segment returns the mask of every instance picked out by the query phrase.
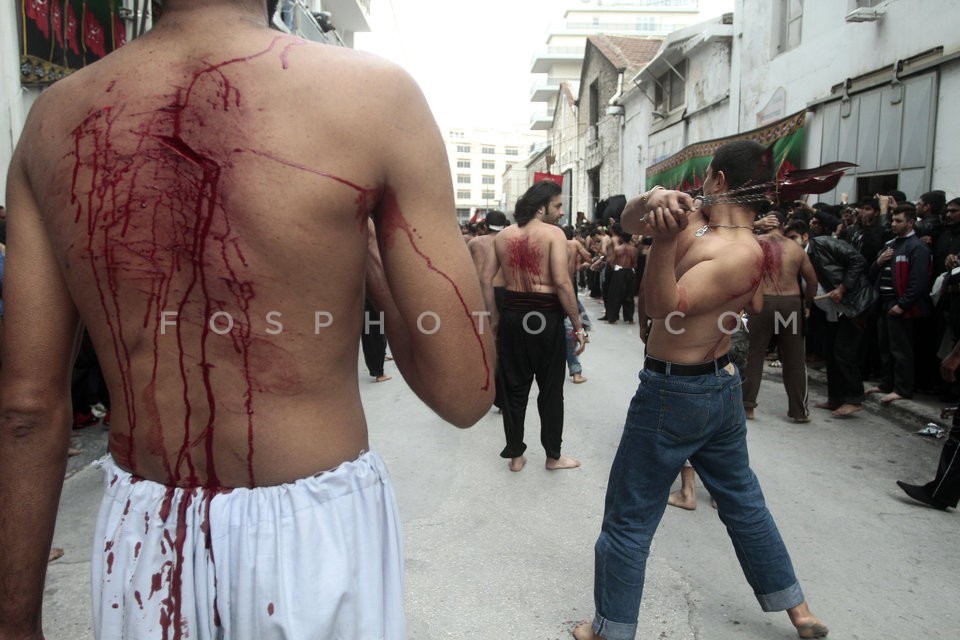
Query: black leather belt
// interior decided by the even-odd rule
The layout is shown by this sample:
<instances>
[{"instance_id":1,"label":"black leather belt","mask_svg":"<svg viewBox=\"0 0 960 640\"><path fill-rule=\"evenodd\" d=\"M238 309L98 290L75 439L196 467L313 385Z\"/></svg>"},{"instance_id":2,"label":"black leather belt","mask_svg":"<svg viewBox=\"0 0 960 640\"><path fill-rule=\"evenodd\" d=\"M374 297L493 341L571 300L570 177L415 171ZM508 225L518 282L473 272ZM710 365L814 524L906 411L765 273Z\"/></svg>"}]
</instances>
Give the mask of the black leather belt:
<instances>
[{"instance_id":1,"label":"black leather belt","mask_svg":"<svg viewBox=\"0 0 960 640\"><path fill-rule=\"evenodd\" d=\"M695 376L715 373L730 363L729 355L725 354L716 360L694 364L683 364L664 361L648 356L645 359L643 368L656 372L669 375L690 376Z\"/></svg>"}]
</instances>

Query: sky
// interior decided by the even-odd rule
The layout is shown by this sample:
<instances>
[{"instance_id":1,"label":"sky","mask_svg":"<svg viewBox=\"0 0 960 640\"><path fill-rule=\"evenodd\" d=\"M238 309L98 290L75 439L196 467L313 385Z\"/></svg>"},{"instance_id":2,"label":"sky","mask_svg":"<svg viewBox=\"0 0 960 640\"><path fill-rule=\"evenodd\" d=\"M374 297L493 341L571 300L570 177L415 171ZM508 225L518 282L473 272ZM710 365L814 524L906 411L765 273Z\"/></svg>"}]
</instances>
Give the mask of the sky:
<instances>
[{"instance_id":1,"label":"sky","mask_svg":"<svg viewBox=\"0 0 960 640\"><path fill-rule=\"evenodd\" d=\"M441 127L507 127L518 125L528 128L532 113L547 108L544 103L531 103L529 99L535 78L530 71L534 53L544 47L551 24L562 22L565 8L581 4L572 0L445 0L438 2L419 0L371 0L371 33L356 33L354 47L378 54L403 66L419 83ZM713 2L732 6L732 0L700 0L703 11Z\"/></svg>"},{"instance_id":2,"label":"sky","mask_svg":"<svg viewBox=\"0 0 960 640\"><path fill-rule=\"evenodd\" d=\"M371 11L372 33L355 35L355 47L376 53L401 65L417 80L441 126L508 126L512 124L529 124L531 113L546 106L529 102L534 77L529 73L534 52L545 45L549 24L562 19L564 2L556 0L447 0L440 2L427 2L423 0L372 0Z\"/></svg>"}]
</instances>

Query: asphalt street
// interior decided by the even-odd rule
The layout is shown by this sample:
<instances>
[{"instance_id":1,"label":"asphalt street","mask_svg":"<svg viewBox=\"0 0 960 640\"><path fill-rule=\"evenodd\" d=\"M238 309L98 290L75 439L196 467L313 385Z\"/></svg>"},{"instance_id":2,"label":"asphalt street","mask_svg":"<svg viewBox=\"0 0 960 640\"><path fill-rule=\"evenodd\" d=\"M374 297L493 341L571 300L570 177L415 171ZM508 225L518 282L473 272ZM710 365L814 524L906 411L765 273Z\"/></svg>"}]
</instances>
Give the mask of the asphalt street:
<instances>
[{"instance_id":1,"label":"asphalt street","mask_svg":"<svg viewBox=\"0 0 960 640\"><path fill-rule=\"evenodd\" d=\"M635 326L597 324L582 359L586 384L567 384L564 452L583 461L581 469L545 471L533 396L527 419L528 465L515 474L498 455L503 439L501 419L494 410L471 429L459 430L438 420L407 388L392 362L386 363L391 382L373 383L361 366L360 384L371 430L372 446L385 457L397 489L405 540L406 594L409 639L418 640L507 638L529 640L567 639L574 624L592 616L593 544L599 530L607 476L643 355ZM914 436L918 426L893 413L879 415L866 411L843 420L815 410L813 423L797 425L786 418L786 399L778 379L764 380L756 420L749 424L750 458L790 552L812 610L831 626L831 639L955 639L960 636L958 513L934 511L910 502L895 485L895 480L926 481L933 472L942 441ZM668 640L787 639L797 637L784 613L762 613L744 579L725 531L701 486L696 511L667 508L650 556L638 638ZM54 544L65 549L65 556L49 565L44 607L47 640L91 639L89 576L93 525L100 494L100 473L87 463L105 447L105 430L94 426L76 438L85 453L74 460L63 493ZM823 387L811 387L811 405L823 398ZM596 302L584 301L592 316L600 315Z\"/></svg>"}]
</instances>

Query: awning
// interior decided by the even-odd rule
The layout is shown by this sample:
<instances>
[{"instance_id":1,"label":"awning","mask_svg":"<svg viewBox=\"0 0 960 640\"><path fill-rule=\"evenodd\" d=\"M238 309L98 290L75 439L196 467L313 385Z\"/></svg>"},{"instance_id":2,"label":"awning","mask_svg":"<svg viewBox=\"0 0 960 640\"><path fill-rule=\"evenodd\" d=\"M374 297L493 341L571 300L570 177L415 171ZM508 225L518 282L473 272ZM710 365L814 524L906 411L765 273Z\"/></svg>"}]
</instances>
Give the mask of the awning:
<instances>
[{"instance_id":1,"label":"awning","mask_svg":"<svg viewBox=\"0 0 960 640\"><path fill-rule=\"evenodd\" d=\"M88 64L95 62L123 44L125 40L125 24L118 14L123 0L17 0L21 61L20 69L21 83L25 85L49 84Z\"/></svg>"},{"instance_id":2,"label":"awning","mask_svg":"<svg viewBox=\"0 0 960 640\"><path fill-rule=\"evenodd\" d=\"M805 111L798 113L760 128L732 136L703 142L691 145L647 169L646 188L649 189L656 185L674 189L690 190L699 188L705 177L708 166L716 150L725 143L738 140L752 140L767 146L773 145L774 160L779 176L800 166L802 158Z\"/></svg>"}]
</instances>

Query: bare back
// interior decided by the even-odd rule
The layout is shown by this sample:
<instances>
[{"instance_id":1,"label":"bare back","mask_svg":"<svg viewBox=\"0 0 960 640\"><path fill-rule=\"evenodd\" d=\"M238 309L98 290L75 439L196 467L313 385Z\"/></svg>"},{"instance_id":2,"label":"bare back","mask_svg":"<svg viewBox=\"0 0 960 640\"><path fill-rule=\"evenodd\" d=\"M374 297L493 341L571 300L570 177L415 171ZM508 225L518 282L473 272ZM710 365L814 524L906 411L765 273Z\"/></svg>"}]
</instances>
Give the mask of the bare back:
<instances>
[{"instance_id":1,"label":"bare back","mask_svg":"<svg viewBox=\"0 0 960 640\"><path fill-rule=\"evenodd\" d=\"M413 224L399 212L404 205L433 212L453 203L449 185L423 189L422 200L393 191L391 182L403 185L414 181L392 167L420 162L442 171L442 153L402 159L384 140L402 139L387 114L390 105L409 103L410 122L397 125L416 131L430 114L392 64L350 50L308 43L256 26L229 24L213 39L207 31L155 30L52 87L31 116L22 142L32 150L25 169L66 284L99 355L113 403L110 449L120 465L145 478L187 486L249 486L284 482L331 468L369 448L357 380L357 344L363 324L363 286L368 244L367 218L374 213L386 267L405 259L418 264L436 288L452 293L470 265L463 243L449 254L425 256L417 245L456 237L456 225ZM439 134L424 147L442 150Z\"/></svg>"},{"instance_id":2,"label":"bare back","mask_svg":"<svg viewBox=\"0 0 960 640\"><path fill-rule=\"evenodd\" d=\"M494 247L494 241L497 233L489 233L476 237L468 241L467 246L477 271L478 275L482 274L485 264L489 261L495 260ZM492 283L492 287L501 287L505 286L505 280L502 271L498 269Z\"/></svg>"},{"instance_id":3,"label":"bare back","mask_svg":"<svg viewBox=\"0 0 960 640\"><path fill-rule=\"evenodd\" d=\"M788 296L800 295L799 274L809 259L806 253L798 243L776 232L759 236L758 240L763 251L764 262L763 295Z\"/></svg>"},{"instance_id":4,"label":"bare back","mask_svg":"<svg viewBox=\"0 0 960 640\"><path fill-rule=\"evenodd\" d=\"M624 268L636 269L637 264L638 249L628 242L622 242L614 249L614 265Z\"/></svg>"},{"instance_id":5,"label":"bare back","mask_svg":"<svg viewBox=\"0 0 960 640\"><path fill-rule=\"evenodd\" d=\"M556 260L561 260L565 270L568 263L567 242L562 230L554 225L531 219L525 226L512 225L497 234L494 245L498 261L509 291L533 293L555 293L557 280L561 277L556 271Z\"/></svg>"}]
</instances>

